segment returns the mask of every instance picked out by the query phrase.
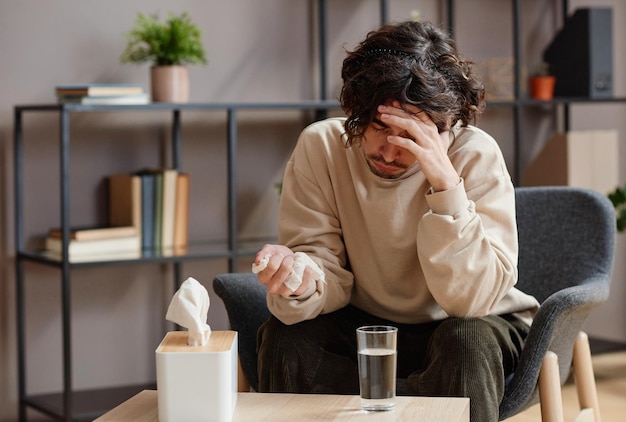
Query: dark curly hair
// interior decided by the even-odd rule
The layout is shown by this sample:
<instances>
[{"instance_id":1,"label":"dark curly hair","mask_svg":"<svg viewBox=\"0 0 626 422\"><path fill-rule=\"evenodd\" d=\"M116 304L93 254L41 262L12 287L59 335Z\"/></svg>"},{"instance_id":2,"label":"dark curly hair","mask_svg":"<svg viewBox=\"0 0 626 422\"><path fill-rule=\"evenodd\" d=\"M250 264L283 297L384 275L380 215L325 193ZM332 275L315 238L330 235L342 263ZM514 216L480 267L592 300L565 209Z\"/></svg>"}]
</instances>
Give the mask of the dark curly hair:
<instances>
[{"instance_id":1,"label":"dark curly hair","mask_svg":"<svg viewBox=\"0 0 626 422\"><path fill-rule=\"evenodd\" d=\"M471 61L466 60L459 55L454 41L443 31L428 23L409 21L381 26L378 30L370 32L354 51L349 52L343 63L342 72L343 86L340 98L342 109L348 116L345 126L349 144L361 139L365 130L377 114L377 106L391 100L397 100L403 105L413 105L426 112L441 132L459 121L465 126L474 121L485 106L485 92L483 84L474 73Z\"/></svg>"}]
</instances>

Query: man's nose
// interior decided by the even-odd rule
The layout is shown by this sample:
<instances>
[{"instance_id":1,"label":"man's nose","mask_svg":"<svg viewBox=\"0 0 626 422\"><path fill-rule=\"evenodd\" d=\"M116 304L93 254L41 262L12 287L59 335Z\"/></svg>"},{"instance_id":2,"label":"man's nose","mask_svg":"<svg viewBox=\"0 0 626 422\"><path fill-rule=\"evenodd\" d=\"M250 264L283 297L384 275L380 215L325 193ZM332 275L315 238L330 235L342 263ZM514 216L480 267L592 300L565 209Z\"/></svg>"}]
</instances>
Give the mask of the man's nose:
<instances>
[{"instance_id":1,"label":"man's nose","mask_svg":"<svg viewBox=\"0 0 626 422\"><path fill-rule=\"evenodd\" d=\"M399 148L393 144L387 143L381 147L381 154L385 161L388 163L395 161L399 154Z\"/></svg>"}]
</instances>

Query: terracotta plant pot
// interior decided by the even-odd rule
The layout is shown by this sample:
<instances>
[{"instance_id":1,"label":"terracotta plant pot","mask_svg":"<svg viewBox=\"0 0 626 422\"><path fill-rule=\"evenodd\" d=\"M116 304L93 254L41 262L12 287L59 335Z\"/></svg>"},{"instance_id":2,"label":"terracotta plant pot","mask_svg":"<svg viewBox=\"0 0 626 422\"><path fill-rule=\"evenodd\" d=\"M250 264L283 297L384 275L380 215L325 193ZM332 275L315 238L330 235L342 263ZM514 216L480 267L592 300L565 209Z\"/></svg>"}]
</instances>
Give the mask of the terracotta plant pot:
<instances>
[{"instance_id":1,"label":"terracotta plant pot","mask_svg":"<svg viewBox=\"0 0 626 422\"><path fill-rule=\"evenodd\" d=\"M152 102L186 103L189 99L189 80L187 67L183 66L155 66L151 68L151 86Z\"/></svg>"},{"instance_id":2,"label":"terracotta plant pot","mask_svg":"<svg viewBox=\"0 0 626 422\"><path fill-rule=\"evenodd\" d=\"M556 79L554 76L535 76L530 78L530 94L531 98L541 100L551 100L554 95L554 90Z\"/></svg>"}]
</instances>

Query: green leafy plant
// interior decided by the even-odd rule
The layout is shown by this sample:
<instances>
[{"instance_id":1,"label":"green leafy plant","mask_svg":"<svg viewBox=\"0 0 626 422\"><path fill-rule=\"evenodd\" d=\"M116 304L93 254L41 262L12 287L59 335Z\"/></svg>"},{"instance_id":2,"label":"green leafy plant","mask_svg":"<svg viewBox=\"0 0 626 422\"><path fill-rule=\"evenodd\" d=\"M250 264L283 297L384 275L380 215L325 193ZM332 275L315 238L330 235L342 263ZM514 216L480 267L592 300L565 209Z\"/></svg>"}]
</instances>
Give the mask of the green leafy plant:
<instances>
[{"instance_id":1,"label":"green leafy plant","mask_svg":"<svg viewBox=\"0 0 626 422\"><path fill-rule=\"evenodd\" d=\"M613 204L615 208L617 229L619 232L623 232L626 228L626 185L622 187L617 187L613 192L608 194L608 198L610 199Z\"/></svg>"},{"instance_id":2,"label":"green leafy plant","mask_svg":"<svg viewBox=\"0 0 626 422\"><path fill-rule=\"evenodd\" d=\"M128 44L120 59L121 63L139 63L150 62L156 66L196 64L206 64L206 58L200 35L201 31L191 20L186 12L179 15L169 13L166 22L160 22L157 15L148 16L138 13L134 28L127 33Z\"/></svg>"}]
</instances>

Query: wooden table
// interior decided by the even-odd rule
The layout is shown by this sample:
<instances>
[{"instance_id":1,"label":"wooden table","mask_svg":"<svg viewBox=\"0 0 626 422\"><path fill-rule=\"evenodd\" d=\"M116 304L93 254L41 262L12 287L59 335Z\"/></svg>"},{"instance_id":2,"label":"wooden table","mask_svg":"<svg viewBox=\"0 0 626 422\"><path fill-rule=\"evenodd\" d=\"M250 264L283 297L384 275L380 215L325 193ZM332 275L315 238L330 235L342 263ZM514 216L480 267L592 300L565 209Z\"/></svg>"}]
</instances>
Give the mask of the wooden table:
<instances>
[{"instance_id":1,"label":"wooden table","mask_svg":"<svg viewBox=\"0 0 626 422\"><path fill-rule=\"evenodd\" d=\"M452 422L469 422L469 398L397 397L395 410L379 412L369 412L361 410L359 396L304 394L239 393L233 417L233 422L265 421L269 422L316 421L367 421L396 422L400 421L423 422L441 421ZM144 390L93 422L157 422L157 392L153 390Z\"/></svg>"}]
</instances>

